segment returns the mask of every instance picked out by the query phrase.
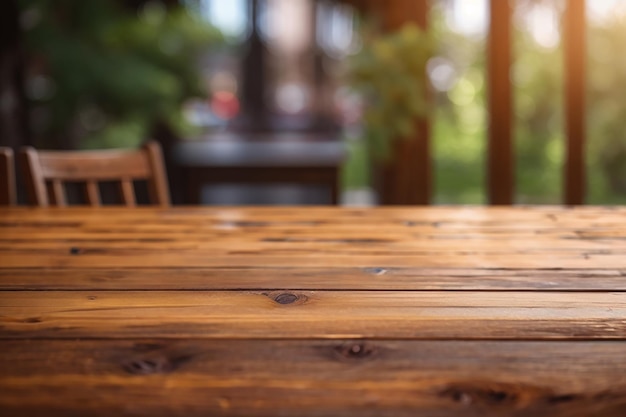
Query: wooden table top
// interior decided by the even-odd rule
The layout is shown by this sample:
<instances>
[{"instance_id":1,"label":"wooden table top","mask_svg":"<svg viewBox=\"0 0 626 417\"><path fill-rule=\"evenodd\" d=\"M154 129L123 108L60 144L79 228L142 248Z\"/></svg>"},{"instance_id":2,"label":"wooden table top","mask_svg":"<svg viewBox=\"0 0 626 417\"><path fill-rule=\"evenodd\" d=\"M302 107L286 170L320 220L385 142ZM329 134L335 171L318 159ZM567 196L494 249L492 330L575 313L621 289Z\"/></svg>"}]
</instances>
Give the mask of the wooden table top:
<instances>
[{"instance_id":1,"label":"wooden table top","mask_svg":"<svg viewBox=\"0 0 626 417\"><path fill-rule=\"evenodd\" d=\"M199 208L100 208L0 208L0 415L167 416L626 416L626 208L474 208L470 207L390 208L277 207Z\"/></svg>"}]
</instances>

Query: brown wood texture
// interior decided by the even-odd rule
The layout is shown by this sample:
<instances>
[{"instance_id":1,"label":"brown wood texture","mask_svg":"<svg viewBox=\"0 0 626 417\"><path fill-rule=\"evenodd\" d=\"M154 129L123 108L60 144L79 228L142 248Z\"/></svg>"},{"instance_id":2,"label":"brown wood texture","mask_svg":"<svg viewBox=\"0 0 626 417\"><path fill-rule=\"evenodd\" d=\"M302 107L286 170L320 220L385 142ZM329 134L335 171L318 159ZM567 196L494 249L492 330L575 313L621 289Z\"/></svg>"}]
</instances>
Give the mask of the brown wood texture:
<instances>
[{"instance_id":1,"label":"brown wood texture","mask_svg":"<svg viewBox=\"0 0 626 417\"><path fill-rule=\"evenodd\" d=\"M8 206L17 204L16 194L14 157L12 149L7 147L0 147L0 206Z\"/></svg>"},{"instance_id":2,"label":"brown wood texture","mask_svg":"<svg viewBox=\"0 0 626 417\"><path fill-rule=\"evenodd\" d=\"M131 415L320 416L354 415L433 416L622 416L626 407L626 363L623 359L623 344L612 342L454 342L390 340L365 342L351 339L306 341L189 340L131 339L125 340L51 340L44 344L34 340L13 340L4 342L0 363L0 408L12 415Z\"/></svg>"},{"instance_id":3,"label":"brown wood texture","mask_svg":"<svg viewBox=\"0 0 626 417\"><path fill-rule=\"evenodd\" d=\"M154 210L143 208L136 212L115 208L106 208L90 214L80 207L60 210L26 211L16 208L5 209L0 220L0 262L4 267L113 269L150 267L155 268L281 268L358 268L409 269L452 268L486 270L509 269L557 270L564 269L597 270L601 269L622 270L626 267L624 209L583 208L572 211L556 207L541 209L525 208L488 210L477 208L427 208L347 209L319 208L303 211L290 207L278 208L232 209L214 208L200 209Z\"/></svg>"},{"instance_id":4,"label":"brown wood texture","mask_svg":"<svg viewBox=\"0 0 626 417\"><path fill-rule=\"evenodd\" d=\"M586 125L585 121L586 107L586 23L585 0L568 0L566 4L564 19L564 44L565 98L564 102L565 110L565 130L567 138L566 157L564 168L564 203L570 205L579 205L584 204L586 191L585 147Z\"/></svg>"},{"instance_id":5,"label":"brown wood texture","mask_svg":"<svg viewBox=\"0 0 626 417\"><path fill-rule=\"evenodd\" d=\"M623 416L626 411L626 208L576 207L392 207L368 209L327 207L63 208L0 208L0 415L267 416L415 416Z\"/></svg>"},{"instance_id":6,"label":"brown wood texture","mask_svg":"<svg viewBox=\"0 0 626 417\"><path fill-rule=\"evenodd\" d=\"M511 80L510 76L512 60L512 35L511 35L513 7L511 0L490 0L490 28L487 44L488 106L487 112L489 117L487 166L487 190L489 203L495 205L511 205L514 200L514 167L512 133L513 105Z\"/></svg>"},{"instance_id":7,"label":"brown wood texture","mask_svg":"<svg viewBox=\"0 0 626 417\"><path fill-rule=\"evenodd\" d=\"M264 338L270 335L276 338L340 338L473 339L626 339L626 294L622 293L449 292L309 291L261 291L196 292L192 291L113 291L100 293L77 291L42 294L37 292L16 292L0 302L2 313L0 338L120 338L140 335L144 337L249 338Z\"/></svg>"},{"instance_id":8,"label":"brown wood texture","mask_svg":"<svg viewBox=\"0 0 626 417\"><path fill-rule=\"evenodd\" d=\"M66 206L67 201L64 182L80 182L85 184L85 202L91 206L100 206L98 182L105 181L116 181L121 183L121 201L126 205L133 205L134 201L128 197L129 188L132 184L131 180L145 180L148 184L151 203L166 206L170 201L168 186L160 146L155 142L148 142L139 150L57 151L38 151L31 147L23 148L21 156L25 179L31 204L44 207L49 205Z\"/></svg>"}]
</instances>

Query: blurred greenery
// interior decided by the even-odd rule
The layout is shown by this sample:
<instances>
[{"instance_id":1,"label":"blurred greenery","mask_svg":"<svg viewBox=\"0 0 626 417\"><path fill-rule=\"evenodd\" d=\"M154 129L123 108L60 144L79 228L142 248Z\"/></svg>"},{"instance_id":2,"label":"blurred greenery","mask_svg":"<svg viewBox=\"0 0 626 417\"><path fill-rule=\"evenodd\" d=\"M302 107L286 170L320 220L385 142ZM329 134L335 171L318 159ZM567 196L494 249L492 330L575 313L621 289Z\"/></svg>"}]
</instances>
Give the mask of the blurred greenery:
<instances>
[{"instance_id":1,"label":"blurred greenery","mask_svg":"<svg viewBox=\"0 0 626 417\"><path fill-rule=\"evenodd\" d=\"M565 136L563 130L564 123L563 116L563 50L561 45L547 47L539 45L533 38L532 34L521 25L517 25L514 32L514 62L512 80L514 85L515 147L516 202L527 204L559 204L562 200L562 170Z\"/></svg>"},{"instance_id":2,"label":"blurred greenery","mask_svg":"<svg viewBox=\"0 0 626 417\"><path fill-rule=\"evenodd\" d=\"M448 26L444 14L445 2L436 2L431 13L431 36L435 45L435 58L455 69L455 79L449 89L433 90L432 133L435 186L434 202L440 204L485 204L485 160L487 127L485 89L485 36L469 36L457 33ZM539 45L522 25L516 24L514 28L514 64L512 75L514 86L516 202L526 204L560 204L562 200L563 167L565 147L563 112L563 52L561 46L547 47ZM615 15L604 21L588 20L587 151L587 204L626 204L626 106L620 94L626 90L626 54L622 54L626 41L626 17ZM356 141L344 177L347 187L361 187L367 184L368 177L364 152ZM540 0L552 7L559 6L551 0Z\"/></svg>"},{"instance_id":3,"label":"blurred greenery","mask_svg":"<svg viewBox=\"0 0 626 417\"><path fill-rule=\"evenodd\" d=\"M207 47L221 39L221 35L201 19L192 15L181 6L168 8L158 1L147 2L138 12L119 1L103 0L21 0L22 24L25 30L25 44L29 65L26 87L32 110L31 119L37 146L52 148L83 147L89 148L134 147L144 140L156 122L164 122L175 131L180 132L187 128L181 116L182 103L190 97L205 96L197 71L196 60Z\"/></svg>"},{"instance_id":4,"label":"blurred greenery","mask_svg":"<svg viewBox=\"0 0 626 417\"><path fill-rule=\"evenodd\" d=\"M486 104L484 74L485 63L484 38L466 36L452 31L445 20L442 3L439 7L435 7L431 13L433 38L437 44L436 55L444 68L453 68L453 71L440 90L433 89L434 116L432 120L432 143L435 189L433 201L438 204L482 204L486 202L485 184L486 118L485 108Z\"/></svg>"},{"instance_id":5,"label":"blurred greenery","mask_svg":"<svg viewBox=\"0 0 626 417\"><path fill-rule=\"evenodd\" d=\"M36 146L49 148L86 147L134 147L149 134L155 124L164 122L181 135L190 130L181 113L183 103L191 97L206 97L197 69L198 59L213 45L223 42L221 34L183 6L166 7L160 1L149 1L137 10L121 0L19 0L28 64L26 91L31 107L30 119ZM365 119L365 141L353 140L349 143L351 154L343 176L348 188L362 187L369 182L369 155L387 156L390 141L412 135L414 117L428 114L431 119L436 203L485 203L485 156L487 127L485 93L485 36L459 34L450 28L443 13L445 2L435 2L431 16L431 32L427 35L411 24L388 36L365 32L363 49L350 61L352 85L362 94L367 104ZM561 203L564 144L563 121L563 60L561 47L541 47L523 25L515 24L514 32L515 140L516 203ZM588 20L588 93L587 130L588 202L595 204L626 204L626 107L619 93L626 90L626 17L615 15L604 21ZM431 110L423 100L423 65L432 57L453 72L450 85L433 91ZM554 0L536 0L557 7Z\"/></svg>"},{"instance_id":6,"label":"blurred greenery","mask_svg":"<svg viewBox=\"0 0 626 417\"><path fill-rule=\"evenodd\" d=\"M365 141L370 157L380 160L389 157L391 141L408 138L415 132L415 117L424 115L428 109L425 97L424 67L431 54L431 47L428 35L415 24L410 23L391 33L380 34L372 27L367 27L363 32L364 45L358 53L350 58L348 63L347 80L348 84L362 95L365 103L365 110L363 118Z\"/></svg>"},{"instance_id":7,"label":"blurred greenery","mask_svg":"<svg viewBox=\"0 0 626 417\"><path fill-rule=\"evenodd\" d=\"M614 15L608 21L590 27L588 33L588 55L589 59L588 74L589 79L587 108L588 140L587 153L588 181L588 202L594 204L626 204L626 106L621 93L626 90L626 56L623 52L626 45L626 15Z\"/></svg>"}]
</instances>

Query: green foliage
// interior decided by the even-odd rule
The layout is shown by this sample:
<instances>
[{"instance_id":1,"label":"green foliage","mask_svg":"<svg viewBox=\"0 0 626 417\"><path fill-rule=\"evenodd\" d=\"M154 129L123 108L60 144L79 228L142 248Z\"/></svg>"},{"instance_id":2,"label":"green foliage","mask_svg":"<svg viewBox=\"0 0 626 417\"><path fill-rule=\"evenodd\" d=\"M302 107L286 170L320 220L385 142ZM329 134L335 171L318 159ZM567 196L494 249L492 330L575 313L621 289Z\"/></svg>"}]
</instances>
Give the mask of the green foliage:
<instances>
[{"instance_id":1,"label":"green foliage","mask_svg":"<svg viewBox=\"0 0 626 417\"><path fill-rule=\"evenodd\" d=\"M528 204L559 204L562 200L562 169L564 145L563 118L564 76L562 47L545 48L537 44L530 33L522 28L516 28L514 39L514 54L515 60L513 69L515 126L514 133L515 137L516 197L517 202Z\"/></svg>"},{"instance_id":2,"label":"green foliage","mask_svg":"<svg viewBox=\"0 0 626 417\"><path fill-rule=\"evenodd\" d=\"M414 133L416 117L425 115L427 108L425 94L424 67L430 55L430 42L427 35L414 24L408 24L395 32L383 35L370 33L364 34L364 48L349 61L348 83L363 95L366 105L364 117L365 135L371 156L382 159L388 156L391 141L411 137Z\"/></svg>"},{"instance_id":3,"label":"green foliage","mask_svg":"<svg viewBox=\"0 0 626 417\"><path fill-rule=\"evenodd\" d=\"M587 73L589 78L588 101L588 139L589 199L592 204L626 204L626 105L621 94L626 90L626 56L623 51L626 34L626 16L614 16L603 24L591 27L588 32L589 69Z\"/></svg>"},{"instance_id":4,"label":"green foliage","mask_svg":"<svg viewBox=\"0 0 626 417\"><path fill-rule=\"evenodd\" d=\"M347 189L357 189L365 187L369 185L371 181L370 165L371 161L368 154L368 150L363 141L347 141L347 158L342 168L341 179L342 186Z\"/></svg>"},{"instance_id":5,"label":"green foliage","mask_svg":"<svg viewBox=\"0 0 626 417\"><path fill-rule=\"evenodd\" d=\"M179 119L182 102L190 97L204 95L197 72L195 61L200 53L221 38L217 31L181 7L167 11L159 2L150 2L136 15L129 9L121 8L117 2L106 0L23 0L20 4L25 16L35 16L33 26L25 31L26 47L36 77L47 79L52 88L45 94L31 92L30 96L35 112L46 116L34 121L41 146L62 147L68 143L89 147L134 146L143 139L156 120Z\"/></svg>"},{"instance_id":6,"label":"green foliage","mask_svg":"<svg viewBox=\"0 0 626 417\"><path fill-rule=\"evenodd\" d=\"M485 38L460 35L448 27L441 7L435 7L431 16L431 35L436 47L436 55L448 59L459 72L455 83L449 91L435 92L433 99L435 103L432 120L433 159L435 167L435 203L468 204L485 203L485 160L487 129L485 90ZM514 86L516 202L537 204L562 202L562 191L565 136L563 129L563 48L545 48L538 45L529 33L519 26L514 29L514 66L512 79ZM615 16L603 22L588 21L587 116L587 144L586 153L588 173L587 202L593 204L626 204L626 105L620 94L626 90L626 54L622 53L626 38L626 16ZM358 165L350 159L352 172L345 176L349 184L363 185L365 173L354 168ZM363 158L363 152L354 152L354 159Z\"/></svg>"},{"instance_id":7,"label":"green foliage","mask_svg":"<svg viewBox=\"0 0 626 417\"><path fill-rule=\"evenodd\" d=\"M440 8L436 8L432 15L431 34L437 46L435 55L443 58L457 71L455 80L448 91L434 91L433 98L435 105L432 120L432 145L435 188L434 202L438 204L484 204L486 200L485 186L486 136L487 131L486 106L486 86L484 74L486 56L481 38L470 37L451 31Z\"/></svg>"}]
</instances>

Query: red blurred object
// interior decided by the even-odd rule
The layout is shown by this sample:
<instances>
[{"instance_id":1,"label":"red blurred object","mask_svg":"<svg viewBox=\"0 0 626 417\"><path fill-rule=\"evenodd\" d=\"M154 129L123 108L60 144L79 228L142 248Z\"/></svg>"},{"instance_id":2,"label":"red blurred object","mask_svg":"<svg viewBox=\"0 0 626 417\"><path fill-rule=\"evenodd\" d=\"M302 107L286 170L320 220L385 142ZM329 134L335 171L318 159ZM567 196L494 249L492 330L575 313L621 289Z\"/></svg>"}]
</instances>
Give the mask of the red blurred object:
<instances>
[{"instance_id":1,"label":"red blurred object","mask_svg":"<svg viewBox=\"0 0 626 417\"><path fill-rule=\"evenodd\" d=\"M231 119L238 115L240 110L240 103L235 94L227 91L220 91L215 93L214 93L211 99L210 104L211 109L217 117L227 120Z\"/></svg>"}]
</instances>

